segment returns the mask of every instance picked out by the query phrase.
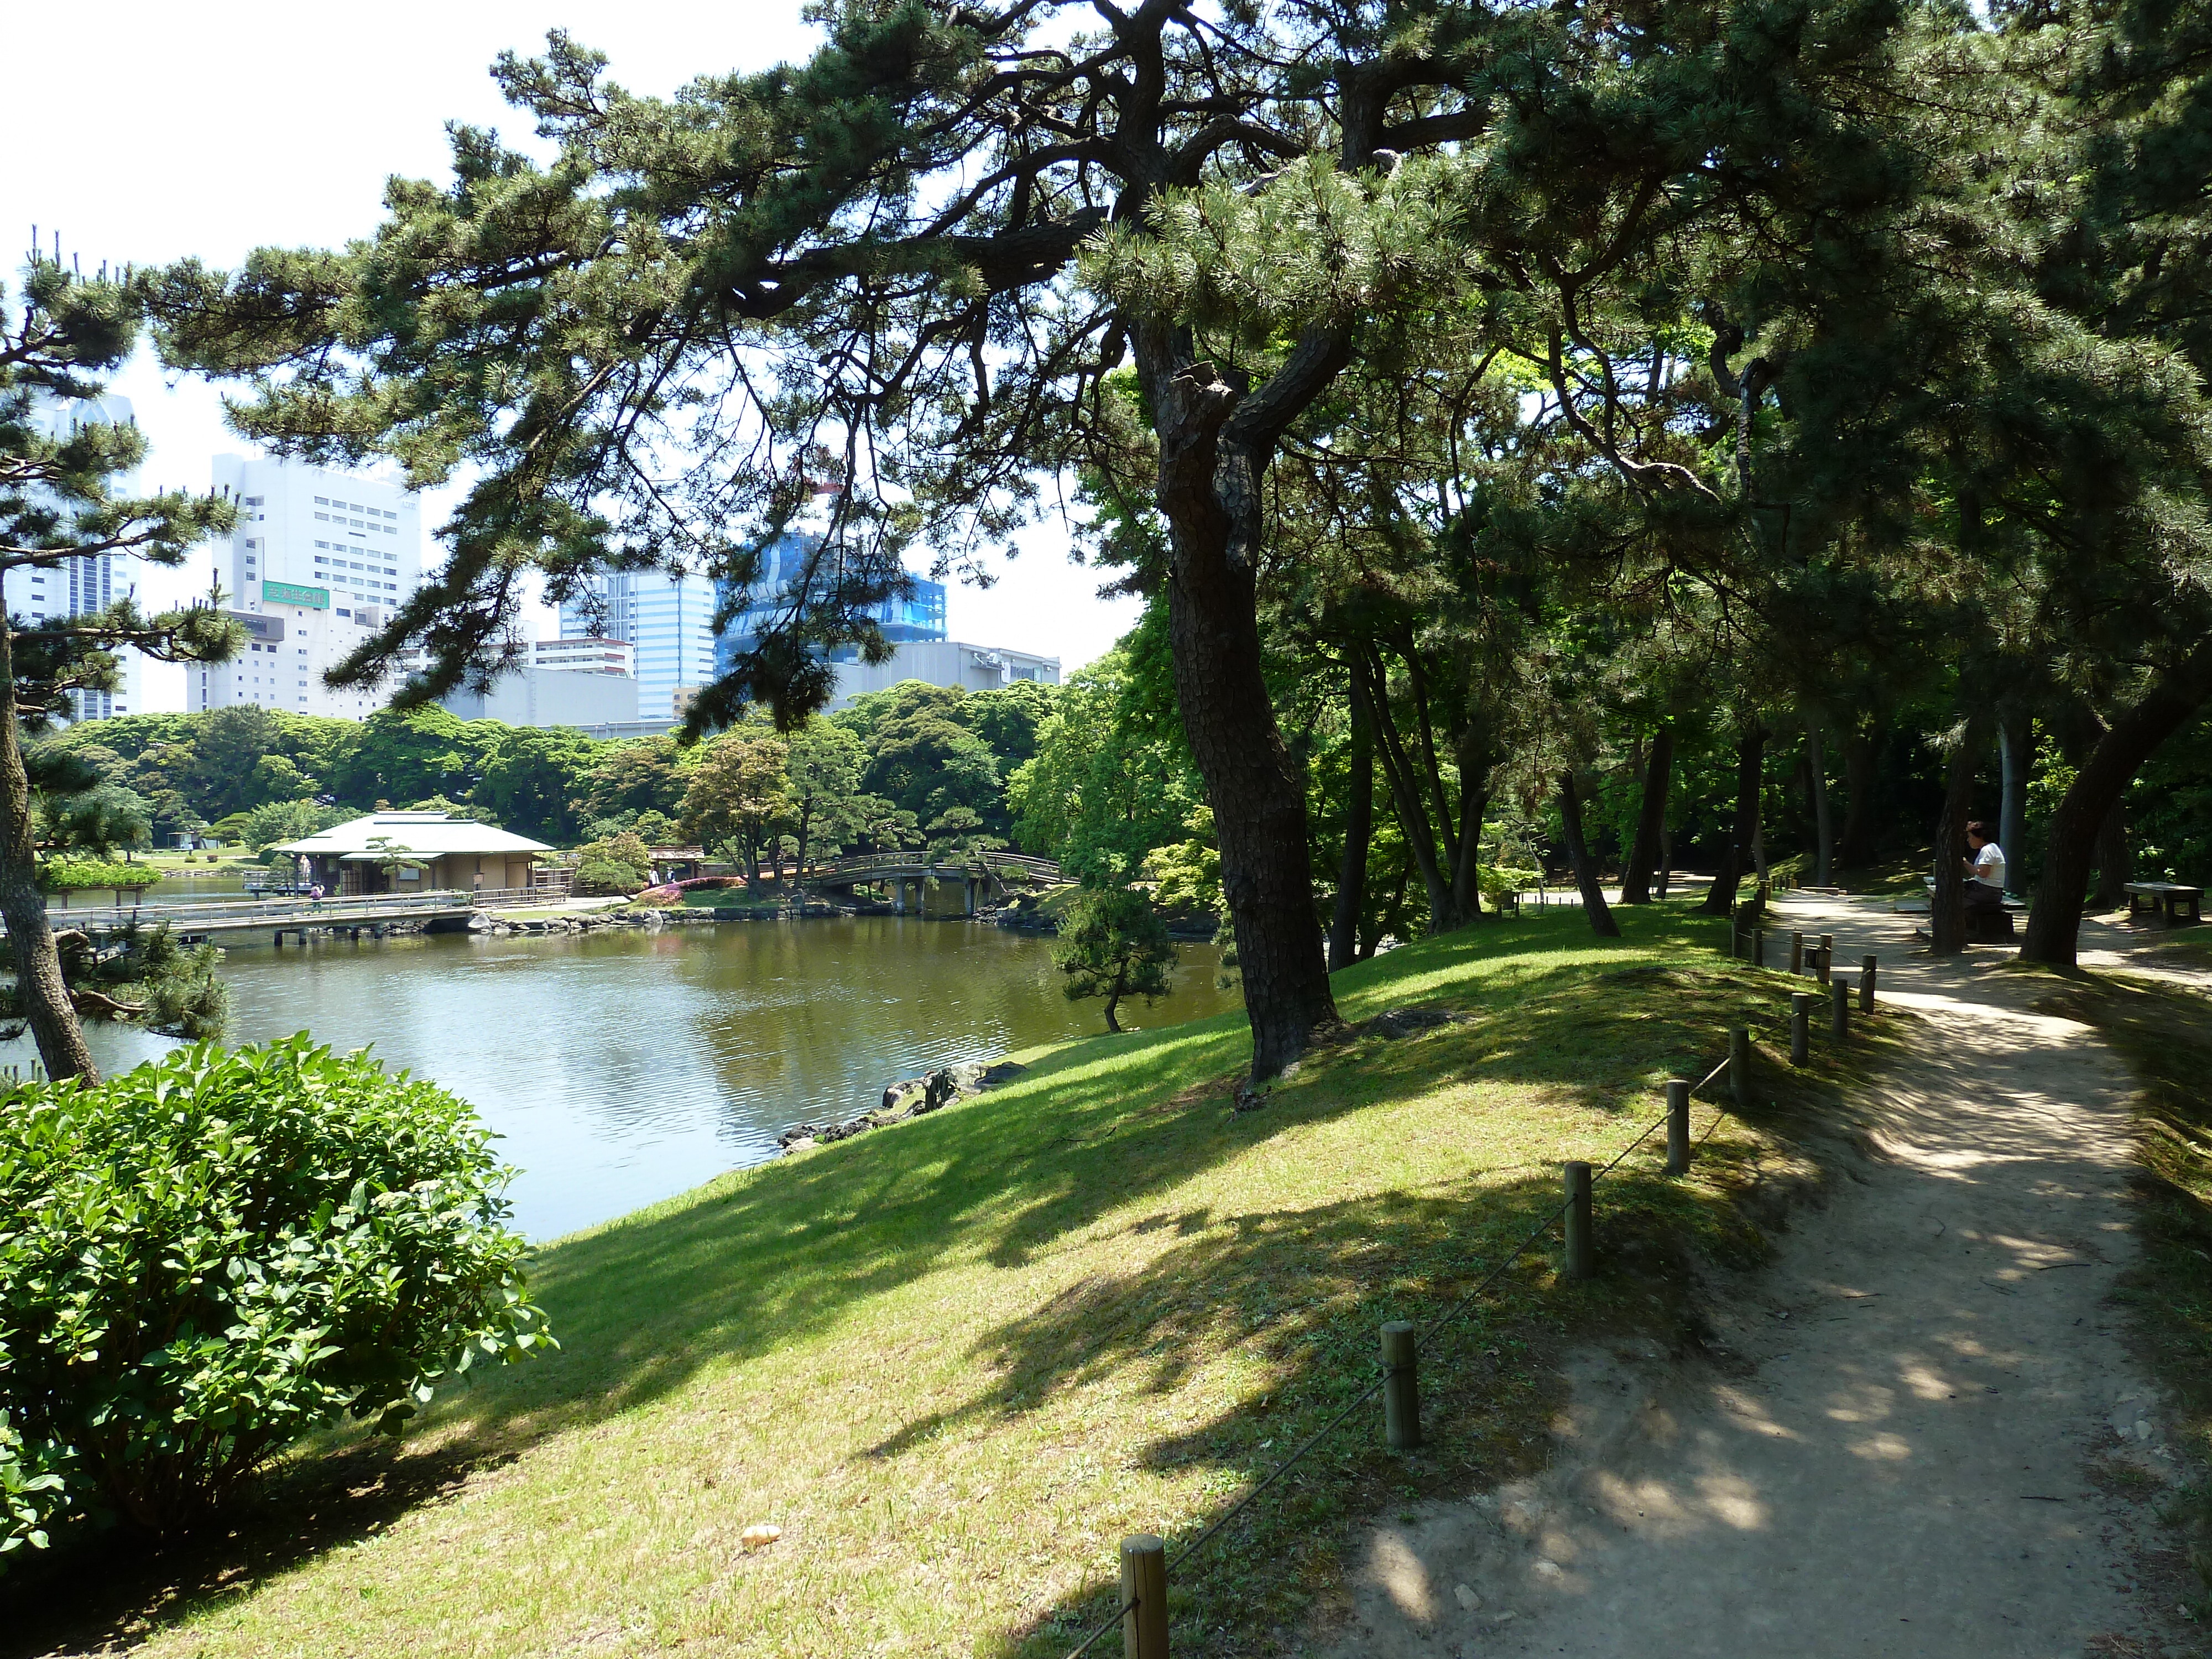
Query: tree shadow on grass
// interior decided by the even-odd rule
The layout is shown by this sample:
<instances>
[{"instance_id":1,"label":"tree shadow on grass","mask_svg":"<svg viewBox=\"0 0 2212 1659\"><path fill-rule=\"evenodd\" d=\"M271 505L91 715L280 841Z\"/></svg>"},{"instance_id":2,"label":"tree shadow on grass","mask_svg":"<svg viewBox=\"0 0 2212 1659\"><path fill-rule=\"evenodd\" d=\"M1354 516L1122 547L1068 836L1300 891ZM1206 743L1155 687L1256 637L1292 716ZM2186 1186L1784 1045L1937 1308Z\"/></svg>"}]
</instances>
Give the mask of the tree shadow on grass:
<instances>
[{"instance_id":1,"label":"tree shadow on grass","mask_svg":"<svg viewBox=\"0 0 2212 1659\"><path fill-rule=\"evenodd\" d=\"M206 1611L326 1552L368 1540L415 1510L457 1496L470 1478L512 1460L512 1454L486 1454L481 1447L447 1447L430 1453L407 1453L389 1439L374 1438L286 1466L216 1526L160 1546L122 1534L95 1541L51 1562L17 1556L0 1595L9 1615L0 1626L0 1656L120 1651L137 1644L161 1626Z\"/></svg>"},{"instance_id":2,"label":"tree shadow on grass","mask_svg":"<svg viewBox=\"0 0 2212 1659\"><path fill-rule=\"evenodd\" d=\"M1696 971L1670 965L1692 930L1670 914L1632 917L1625 945L1593 945L1578 915L1494 925L1423 944L1339 976L1340 1006L1355 1023L1403 1004L1439 1003L1461 1017L1399 1042L1361 1029L1318 1052L1255 1113L1231 1112L1224 1085L1243 1067L1249 1041L1238 1017L1070 1045L1000 1091L908 1125L735 1176L546 1252L536 1276L563 1351L495 1374L443 1403L430 1422L434 1454L403 1458L378 1494L311 1511L328 1519L301 1526L290 1492L329 1489L311 1470L278 1484L265 1517L207 1546L209 1569L120 1577L81 1613L80 1631L165 1619L236 1582L237 1563L294 1564L356 1536L554 1429L606 1418L668 1395L707 1364L745 1359L814 1335L854 1307L963 1257L1012 1267L1123 1205L1164 1200L1138 1229L1176 1228L1181 1239L1143 1282L1082 1286L994 1333L975 1350L992 1382L955 1416L1019 1409L1150 1345L1152 1388L1169 1389L1236 1320L1273 1340L1311 1345L1290 1363L1322 1402L1357 1354L1371 1368L1373 1302L1397 1298L1416 1312L1494 1243L1491 1228L1513 1226L1553 1188L1553 1170L1472 1171L1460 1186L1280 1215L1263 1211L1219 1221L1173 1206L1176 1187L1277 1134L1460 1079L1548 1086L1565 1107L1656 1110L1656 1076L1712 1059L1723 1025L1747 1006L1782 1006L1779 988L1710 958ZM1160 1456L1229 1455L1243 1430L1224 1424ZM914 1443L917 1425L883 1451Z\"/></svg>"}]
</instances>

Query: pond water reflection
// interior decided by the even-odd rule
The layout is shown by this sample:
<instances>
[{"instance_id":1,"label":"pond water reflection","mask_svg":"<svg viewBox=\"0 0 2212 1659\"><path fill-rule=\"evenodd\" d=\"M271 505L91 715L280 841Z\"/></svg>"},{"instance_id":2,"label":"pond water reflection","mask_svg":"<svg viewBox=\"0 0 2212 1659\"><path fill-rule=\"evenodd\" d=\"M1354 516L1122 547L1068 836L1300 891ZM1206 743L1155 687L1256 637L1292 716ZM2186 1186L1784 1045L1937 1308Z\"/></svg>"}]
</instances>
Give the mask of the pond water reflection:
<instances>
[{"instance_id":1,"label":"pond water reflection","mask_svg":"<svg viewBox=\"0 0 2212 1659\"><path fill-rule=\"evenodd\" d=\"M468 1100L505 1139L504 1154L523 1171L512 1190L519 1225L540 1240L605 1220L773 1154L775 1136L790 1124L856 1114L896 1077L1103 1030L1099 1003L1068 1003L1049 958L1050 939L975 924L872 917L787 923L735 923L538 938L452 934L272 949L265 943L232 947L222 971L234 990L234 1042L264 1040L303 1030L343 1050L371 1044L386 1063L434 1079ZM1217 989L1218 949L1186 945L1171 996L1151 1010L1124 1005L1123 1024L1158 1026L1235 1007L1237 994ZM103 1066L119 1069L171 1045L135 1028L94 1025L88 1030ZM27 1042L16 1043L0 1061L27 1060Z\"/></svg>"}]
</instances>

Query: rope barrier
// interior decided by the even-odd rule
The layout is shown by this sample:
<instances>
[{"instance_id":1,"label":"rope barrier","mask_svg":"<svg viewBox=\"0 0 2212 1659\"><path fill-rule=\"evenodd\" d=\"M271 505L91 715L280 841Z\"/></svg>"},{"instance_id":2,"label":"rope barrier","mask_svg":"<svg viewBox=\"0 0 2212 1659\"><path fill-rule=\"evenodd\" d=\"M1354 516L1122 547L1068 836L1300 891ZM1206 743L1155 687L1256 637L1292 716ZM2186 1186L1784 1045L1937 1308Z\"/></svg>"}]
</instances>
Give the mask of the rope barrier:
<instances>
[{"instance_id":1,"label":"rope barrier","mask_svg":"<svg viewBox=\"0 0 2212 1659\"><path fill-rule=\"evenodd\" d=\"M1170 1573L1186 1563L1356 1412L1382 1392L1390 1373L1386 1369L1279 1463L1274 1469L1201 1532L1167 1559ZM1495 1284L1541 1237L1547 1234L1566 1214L1574 1200L1564 1198L1481 1280L1419 1329L1417 1341L1440 1333ZM1122 1624L1139 1601L1132 1596L1064 1657L1083 1659L1097 1643ZM1663 1112L1590 1178L1593 1188L1668 1121ZM1693 1095L1723 1075L1731 1062L1725 1058L1692 1090ZM1699 1144L1730 1114L1720 1108Z\"/></svg>"}]
</instances>

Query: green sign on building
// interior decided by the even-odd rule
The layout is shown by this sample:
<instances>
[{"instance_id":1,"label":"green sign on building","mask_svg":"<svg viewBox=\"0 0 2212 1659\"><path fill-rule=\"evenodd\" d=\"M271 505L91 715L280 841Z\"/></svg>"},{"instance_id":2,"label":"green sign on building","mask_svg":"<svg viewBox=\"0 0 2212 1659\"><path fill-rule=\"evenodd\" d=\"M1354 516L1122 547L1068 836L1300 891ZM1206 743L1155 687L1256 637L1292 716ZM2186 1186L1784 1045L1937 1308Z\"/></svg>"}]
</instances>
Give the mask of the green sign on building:
<instances>
[{"instance_id":1,"label":"green sign on building","mask_svg":"<svg viewBox=\"0 0 2212 1659\"><path fill-rule=\"evenodd\" d=\"M286 604L326 609L330 603L330 592L325 588L307 586L264 580L263 586L264 603Z\"/></svg>"}]
</instances>

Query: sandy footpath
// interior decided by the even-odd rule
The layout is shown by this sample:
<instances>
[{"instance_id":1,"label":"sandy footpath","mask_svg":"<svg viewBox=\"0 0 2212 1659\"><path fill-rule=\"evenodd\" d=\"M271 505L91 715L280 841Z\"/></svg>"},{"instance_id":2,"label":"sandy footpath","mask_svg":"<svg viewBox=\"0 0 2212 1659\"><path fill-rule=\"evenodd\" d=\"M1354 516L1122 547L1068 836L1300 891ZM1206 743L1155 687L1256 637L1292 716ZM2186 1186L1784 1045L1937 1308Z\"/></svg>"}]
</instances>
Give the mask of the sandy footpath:
<instances>
[{"instance_id":1,"label":"sandy footpath","mask_svg":"<svg viewBox=\"0 0 2212 1659\"><path fill-rule=\"evenodd\" d=\"M2188 1583L2151 1512L2180 1466L2163 1443L2160 1401L2130 1361L2109 1291L2131 1255L2125 1074L2085 1027L2030 1012L2036 988L1991 970L2006 953L1987 949L1941 965L1907 955L1911 921L1873 906L1792 896L1772 926L1835 933L1839 967L1879 953L1883 998L1924 1014L1938 1041L1881 1093L1871 1155L1852 1160L1826 1206L1799 1214L1767 1268L1712 1279L1717 1340L1692 1363L1621 1350L1578 1358L1551 1467L1533 1480L1374 1530L1358 1564L1354 1615L1328 1648L1346 1656L1826 1656L1889 1654L1988 1659L2199 1654L2206 1644L2175 1607Z\"/></svg>"}]
</instances>

